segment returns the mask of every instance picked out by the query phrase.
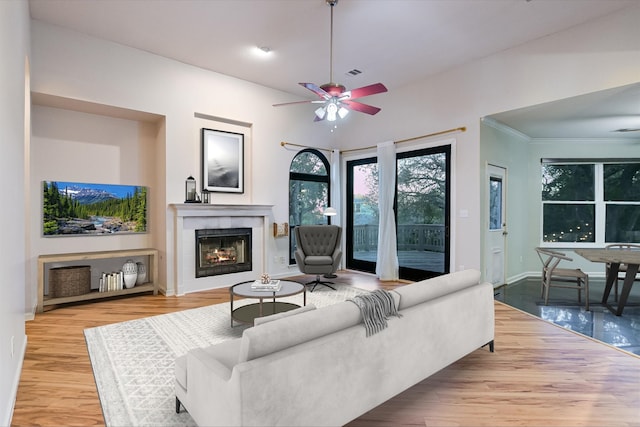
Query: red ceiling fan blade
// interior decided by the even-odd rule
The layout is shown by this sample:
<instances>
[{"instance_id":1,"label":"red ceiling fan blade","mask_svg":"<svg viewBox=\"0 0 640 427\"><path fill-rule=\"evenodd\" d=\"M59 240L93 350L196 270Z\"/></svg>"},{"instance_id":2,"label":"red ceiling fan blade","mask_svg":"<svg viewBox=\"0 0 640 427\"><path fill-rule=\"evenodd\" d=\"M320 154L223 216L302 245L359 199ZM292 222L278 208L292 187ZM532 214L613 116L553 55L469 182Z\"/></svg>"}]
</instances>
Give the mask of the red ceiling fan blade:
<instances>
[{"instance_id":1,"label":"red ceiling fan blade","mask_svg":"<svg viewBox=\"0 0 640 427\"><path fill-rule=\"evenodd\" d=\"M371 85L347 91L341 94L340 97L341 98L345 97L345 99L355 99L372 95L380 93L387 92L387 88L381 83L377 83Z\"/></svg>"},{"instance_id":2,"label":"red ceiling fan blade","mask_svg":"<svg viewBox=\"0 0 640 427\"><path fill-rule=\"evenodd\" d=\"M315 84L311 83L298 83L302 86L315 93L322 98L326 100L327 99L331 98L331 95L329 94L324 90L320 87Z\"/></svg>"},{"instance_id":3,"label":"red ceiling fan blade","mask_svg":"<svg viewBox=\"0 0 640 427\"><path fill-rule=\"evenodd\" d=\"M381 111L381 108L376 107L355 101L349 100L342 100L341 103L346 105L349 109L367 114L374 115L380 111Z\"/></svg>"}]
</instances>

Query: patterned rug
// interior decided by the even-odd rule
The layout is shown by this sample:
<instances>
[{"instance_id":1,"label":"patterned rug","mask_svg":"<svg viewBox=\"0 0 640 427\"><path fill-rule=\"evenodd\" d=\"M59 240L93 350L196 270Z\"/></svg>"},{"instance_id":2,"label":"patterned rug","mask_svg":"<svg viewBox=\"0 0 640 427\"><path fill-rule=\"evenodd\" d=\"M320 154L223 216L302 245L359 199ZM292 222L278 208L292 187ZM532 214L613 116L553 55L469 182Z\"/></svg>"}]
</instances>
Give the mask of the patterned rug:
<instances>
[{"instance_id":1,"label":"patterned rug","mask_svg":"<svg viewBox=\"0 0 640 427\"><path fill-rule=\"evenodd\" d=\"M240 337L247 326L230 326L230 303L224 303L88 329L84 331L106 426L191 426L196 424L187 412L175 413L174 375L174 362L177 357L196 347L203 347L230 339ZM366 292L348 285L336 285L336 291L323 287L317 288L313 293L307 292L307 303L322 307L340 302ZM302 303L302 294L277 300L298 304ZM235 300L234 308L251 303L256 300Z\"/></svg>"}]
</instances>

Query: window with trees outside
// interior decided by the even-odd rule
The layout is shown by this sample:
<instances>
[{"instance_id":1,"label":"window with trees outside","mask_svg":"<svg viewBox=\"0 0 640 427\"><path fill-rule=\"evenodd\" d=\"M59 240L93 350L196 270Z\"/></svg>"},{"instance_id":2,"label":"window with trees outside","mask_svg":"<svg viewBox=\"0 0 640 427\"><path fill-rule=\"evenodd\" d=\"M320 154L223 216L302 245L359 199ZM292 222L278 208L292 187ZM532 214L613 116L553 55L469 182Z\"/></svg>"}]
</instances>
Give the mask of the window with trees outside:
<instances>
[{"instance_id":1,"label":"window with trees outside","mask_svg":"<svg viewBox=\"0 0 640 427\"><path fill-rule=\"evenodd\" d=\"M640 162L607 161L582 163L563 161L546 162L542 162L542 242L547 243L569 243L573 246L600 246L611 243L640 242Z\"/></svg>"},{"instance_id":2,"label":"window with trees outside","mask_svg":"<svg viewBox=\"0 0 640 427\"><path fill-rule=\"evenodd\" d=\"M301 151L293 158L290 168L289 197L289 223L290 227L289 264L295 264L294 255L296 246L294 228L299 225L325 224L330 223L329 217L323 215L324 209L329 206L330 182L329 164L325 156L315 149L306 149Z\"/></svg>"}]
</instances>

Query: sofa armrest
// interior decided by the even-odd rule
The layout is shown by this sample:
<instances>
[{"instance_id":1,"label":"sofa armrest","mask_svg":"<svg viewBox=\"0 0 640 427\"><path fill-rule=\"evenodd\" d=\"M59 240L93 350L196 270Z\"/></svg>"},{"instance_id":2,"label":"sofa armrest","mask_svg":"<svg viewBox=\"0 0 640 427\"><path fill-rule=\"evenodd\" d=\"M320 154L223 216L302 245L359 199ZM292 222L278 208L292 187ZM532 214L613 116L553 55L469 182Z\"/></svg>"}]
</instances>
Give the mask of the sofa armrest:
<instances>
[{"instance_id":1,"label":"sofa armrest","mask_svg":"<svg viewBox=\"0 0 640 427\"><path fill-rule=\"evenodd\" d=\"M295 253L294 251L294 255L297 265L301 267L304 266L304 258L305 258L304 254L301 249L302 248L297 247Z\"/></svg>"},{"instance_id":2,"label":"sofa armrest","mask_svg":"<svg viewBox=\"0 0 640 427\"><path fill-rule=\"evenodd\" d=\"M222 380L227 381L230 379L232 373L231 369L209 354L201 348L196 348L189 351L187 363L189 370L194 360L188 360L191 358L196 359L201 366L199 368L203 368L209 372L211 372Z\"/></svg>"},{"instance_id":3,"label":"sofa armrest","mask_svg":"<svg viewBox=\"0 0 640 427\"><path fill-rule=\"evenodd\" d=\"M337 246L332 255L332 260L333 270L336 271L341 260L342 252L339 246Z\"/></svg>"},{"instance_id":4,"label":"sofa armrest","mask_svg":"<svg viewBox=\"0 0 640 427\"><path fill-rule=\"evenodd\" d=\"M187 354L187 399L182 403L198 425L217 426L229 426L240 425L241 413L240 395L236 377L232 375L233 371L201 348L190 350Z\"/></svg>"},{"instance_id":5,"label":"sofa armrest","mask_svg":"<svg viewBox=\"0 0 640 427\"><path fill-rule=\"evenodd\" d=\"M334 263L340 260L342 253L340 246L337 246L332 255L332 260L333 258Z\"/></svg>"}]
</instances>

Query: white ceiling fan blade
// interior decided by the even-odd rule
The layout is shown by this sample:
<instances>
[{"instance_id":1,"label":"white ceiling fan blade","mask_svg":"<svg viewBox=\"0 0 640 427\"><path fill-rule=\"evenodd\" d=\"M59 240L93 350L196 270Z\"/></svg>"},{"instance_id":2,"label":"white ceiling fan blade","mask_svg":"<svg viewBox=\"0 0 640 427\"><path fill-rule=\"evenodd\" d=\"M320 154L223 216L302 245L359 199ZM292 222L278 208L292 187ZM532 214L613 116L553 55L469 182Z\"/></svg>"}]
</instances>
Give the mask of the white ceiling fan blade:
<instances>
[{"instance_id":1,"label":"white ceiling fan blade","mask_svg":"<svg viewBox=\"0 0 640 427\"><path fill-rule=\"evenodd\" d=\"M318 102L316 101L310 101L307 100L303 101L298 101L282 103L275 104L271 105L275 107L290 105L300 104L313 103ZM320 101L323 102L325 101Z\"/></svg>"},{"instance_id":2,"label":"white ceiling fan blade","mask_svg":"<svg viewBox=\"0 0 640 427\"><path fill-rule=\"evenodd\" d=\"M311 91L315 93L320 97L326 100L331 98L331 95L328 93L323 89L317 85L313 83L298 83L302 86Z\"/></svg>"}]
</instances>

